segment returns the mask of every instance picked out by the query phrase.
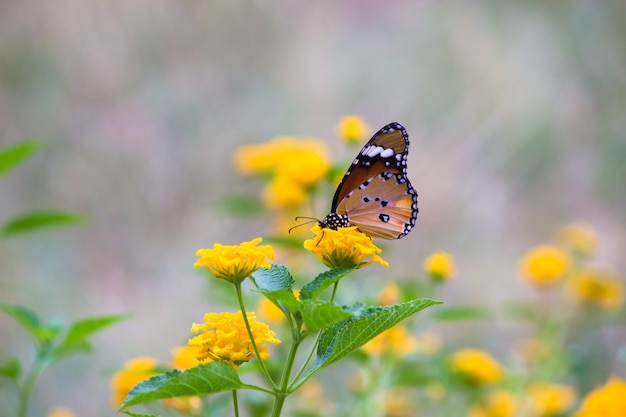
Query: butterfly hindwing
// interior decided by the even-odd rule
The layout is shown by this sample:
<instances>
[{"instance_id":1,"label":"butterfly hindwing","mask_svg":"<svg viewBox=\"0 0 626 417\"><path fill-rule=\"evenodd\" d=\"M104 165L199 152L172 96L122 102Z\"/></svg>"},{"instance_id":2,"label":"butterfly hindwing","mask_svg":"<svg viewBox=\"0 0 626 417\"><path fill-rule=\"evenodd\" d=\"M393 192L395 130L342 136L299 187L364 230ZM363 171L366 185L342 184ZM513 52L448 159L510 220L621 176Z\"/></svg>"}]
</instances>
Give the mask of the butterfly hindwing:
<instances>
[{"instance_id":1,"label":"butterfly hindwing","mask_svg":"<svg viewBox=\"0 0 626 417\"><path fill-rule=\"evenodd\" d=\"M369 179L351 192L342 200L337 208L337 213L347 215L350 223L357 226L363 232L372 237L378 237L388 239L395 239L400 238L407 234L414 226L417 213L417 194L408 180L400 174L393 174L385 172Z\"/></svg>"},{"instance_id":2,"label":"butterfly hindwing","mask_svg":"<svg viewBox=\"0 0 626 417\"><path fill-rule=\"evenodd\" d=\"M390 123L378 131L361 150L344 176L334 195L330 214L320 223L321 227L337 228L352 225L372 237L395 239L405 236L414 226L418 211L417 204L417 193L407 178L407 162L409 142L408 135L403 126L398 123Z\"/></svg>"}]
</instances>

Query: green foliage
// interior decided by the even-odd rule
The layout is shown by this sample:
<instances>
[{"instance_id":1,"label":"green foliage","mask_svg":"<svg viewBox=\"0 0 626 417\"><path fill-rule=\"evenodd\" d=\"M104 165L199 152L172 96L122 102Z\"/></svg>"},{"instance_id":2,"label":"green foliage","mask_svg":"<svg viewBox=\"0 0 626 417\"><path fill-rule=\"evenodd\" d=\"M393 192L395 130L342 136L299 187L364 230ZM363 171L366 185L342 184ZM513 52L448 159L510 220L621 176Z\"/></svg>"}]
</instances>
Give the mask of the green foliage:
<instances>
[{"instance_id":1,"label":"green foliage","mask_svg":"<svg viewBox=\"0 0 626 417\"><path fill-rule=\"evenodd\" d=\"M487 308L480 306L444 306L432 312L431 318L436 321L451 321L460 320L483 319L491 318L493 315Z\"/></svg>"},{"instance_id":2,"label":"green foliage","mask_svg":"<svg viewBox=\"0 0 626 417\"><path fill-rule=\"evenodd\" d=\"M300 299L304 300L317 298L323 291L331 285L336 283L341 279L349 274L349 273L355 269L347 268L338 268L326 271L318 275L315 279L303 286L300 292Z\"/></svg>"},{"instance_id":3,"label":"green foliage","mask_svg":"<svg viewBox=\"0 0 626 417\"><path fill-rule=\"evenodd\" d=\"M293 292L293 286L295 282L288 268L282 265L272 265L271 268L261 268L253 274L253 279L257 287L257 291L265 295L267 298L284 311L286 306L288 311L293 313L298 311L299 303Z\"/></svg>"},{"instance_id":4,"label":"green foliage","mask_svg":"<svg viewBox=\"0 0 626 417\"><path fill-rule=\"evenodd\" d=\"M41 149L44 143L37 141L23 141L0 149L0 176L4 175L12 169L18 166L40 149Z\"/></svg>"},{"instance_id":5,"label":"green foliage","mask_svg":"<svg viewBox=\"0 0 626 417\"><path fill-rule=\"evenodd\" d=\"M200 365L182 372L178 370L171 370L140 383L132 389L121 408L122 410L134 405L169 398L202 395L238 389L244 386L233 366L225 362L218 361Z\"/></svg>"},{"instance_id":6,"label":"green foliage","mask_svg":"<svg viewBox=\"0 0 626 417\"><path fill-rule=\"evenodd\" d=\"M45 228L85 224L89 218L80 214L57 210L39 210L20 214L12 218L5 223L0 230L0 236L6 237L36 231Z\"/></svg>"},{"instance_id":7,"label":"green foliage","mask_svg":"<svg viewBox=\"0 0 626 417\"><path fill-rule=\"evenodd\" d=\"M301 316L308 331L315 331L326 328L334 324L353 316L351 312L342 307L339 306L332 302L315 300L303 300L301 304L300 311Z\"/></svg>"}]
</instances>

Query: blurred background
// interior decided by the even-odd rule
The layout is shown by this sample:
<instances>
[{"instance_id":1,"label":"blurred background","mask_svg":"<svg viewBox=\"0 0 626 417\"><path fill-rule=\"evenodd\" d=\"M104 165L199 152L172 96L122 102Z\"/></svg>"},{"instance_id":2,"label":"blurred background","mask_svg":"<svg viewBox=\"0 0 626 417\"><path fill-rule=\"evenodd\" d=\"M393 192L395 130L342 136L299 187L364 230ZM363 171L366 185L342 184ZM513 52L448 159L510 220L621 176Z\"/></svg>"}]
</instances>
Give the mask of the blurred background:
<instances>
[{"instance_id":1,"label":"blurred background","mask_svg":"<svg viewBox=\"0 0 626 417\"><path fill-rule=\"evenodd\" d=\"M393 120L404 124L410 135L409 175L420 196L420 214L414 231L403 240L386 244L384 256L392 264L389 269L374 267L355 275L365 296L374 297L383 277L410 280L424 257L438 248L453 254L459 275L439 296L448 304L498 304L535 294L517 278L517 259L531 246L551 239L554 228L579 220L592 224L600 236L596 264L620 273L626 269L626 3L622 1L399 1L239 2L169 2L165 1L101 2L23 0L0 3L0 147L30 138L45 141L45 149L0 181L0 220L29 209L56 208L84 213L92 219L88 225L0 240L0 301L26 305L47 318L67 321L86 316L132 312L136 317L95 337L95 355L75 357L45 374L35 390L31 415L43 415L51 406L64 405L82 415L111 415L108 386L111 373L133 356L146 355L167 359L171 348L186 341L190 324L217 305L206 305L213 290L193 267L196 249L216 243L232 244L269 234L268 218L236 219L217 209L216 202L229 194L259 195L260 183L243 177L234 170L231 157L239 145L263 142L277 135L308 135L326 139L337 161L351 157L335 136L336 122L346 114L360 114L374 130ZM9 317L0 314L0 359L15 354L27 361L31 352L28 337ZM495 352L507 350L508 325L461 326L447 343L477 334ZM15 395L10 384L0 380L0 404L13 408ZM624 341L622 330L610 339Z\"/></svg>"}]
</instances>

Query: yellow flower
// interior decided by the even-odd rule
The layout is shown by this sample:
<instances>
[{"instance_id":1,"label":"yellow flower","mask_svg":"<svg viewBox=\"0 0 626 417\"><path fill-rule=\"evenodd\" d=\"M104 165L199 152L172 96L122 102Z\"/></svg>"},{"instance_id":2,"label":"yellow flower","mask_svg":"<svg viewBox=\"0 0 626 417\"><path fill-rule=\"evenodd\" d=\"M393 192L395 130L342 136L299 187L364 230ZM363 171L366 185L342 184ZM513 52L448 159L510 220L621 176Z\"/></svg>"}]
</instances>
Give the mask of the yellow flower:
<instances>
[{"instance_id":1,"label":"yellow flower","mask_svg":"<svg viewBox=\"0 0 626 417\"><path fill-rule=\"evenodd\" d=\"M286 176L276 176L267 184L263 190L262 196L264 204L271 209L277 209L294 208L302 205L306 200L307 194L303 186Z\"/></svg>"},{"instance_id":2,"label":"yellow flower","mask_svg":"<svg viewBox=\"0 0 626 417\"><path fill-rule=\"evenodd\" d=\"M197 358L200 352L199 348L196 346L185 346L177 347L172 350L172 360L169 366L174 369L185 370L197 366L200 362Z\"/></svg>"},{"instance_id":3,"label":"yellow flower","mask_svg":"<svg viewBox=\"0 0 626 417\"><path fill-rule=\"evenodd\" d=\"M516 415L519 409L518 401L511 392L503 390L496 390L489 394L485 404L473 407L468 414L468 417L512 417Z\"/></svg>"},{"instance_id":4,"label":"yellow flower","mask_svg":"<svg viewBox=\"0 0 626 417\"><path fill-rule=\"evenodd\" d=\"M236 365L251 360L256 356L241 312L235 313L207 313L204 317L205 323L199 324L194 323L190 331L195 333L202 332L188 341L189 345L200 347L198 359L202 361L209 360L223 360ZM247 316L253 337L262 360L269 358L268 347L263 345L267 343L276 344L281 343L267 325L256 320L255 313L248 311Z\"/></svg>"},{"instance_id":5,"label":"yellow flower","mask_svg":"<svg viewBox=\"0 0 626 417\"><path fill-rule=\"evenodd\" d=\"M375 355L390 354L402 357L418 351L418 343L416 338L408 332L404 326L396 325L375 337L364 345L363 344L362 349L371 355Z\"/></svg>"},{"instance_id":6,"label":"yellow flower","mask_svg":"<svg viewBox=\"0 0 626 417\"><path fill-rule=\"evenodd\" d=\"M453 278L455 275L455 265L451 255L443 251L436 251L424 260L423 265L423 270L436 280L447 280Z\"/></svg>"},{"instance_id":7,"label":"yellow flower","mask_svg":"<svg viewBox=\"0 0 626 417\"><path fill-rule=\"evenodd\" d=\"M573 417L621 417L626 416L626 381L617 377L612 377L606 384L593 390L587 394L578 410Z\"/></svg>"},{"instance_id":8,"label":"yellow flower","mask_svg":"<svg viewBox=\"0 0 626 417\"><path fill-rule=\"evenodd\" d=\"M111 404L115 407L119 407L122 403L132 388L137 384L159 373L157 369L157 361L149 357L138 357L127 362L123 369L114 374L111 381L111 387L112 391Z\"/></svg>"},{"instance_id":9,"label":"yellow flower","mask_svg":"<svg viewBox=\"0 0 626 417\"><path fill-rule=\"evenodd\" d=\"M244 174L254 174L271 173L278 167L281 162L295 157L298 158L297 154L315 154L325 161L327 161L329 152L325 143L317 138L305 137L295 137L281 136L273 139L266 143L260 144L246 145L242 146L235 151L234 162L237 169Z\"/></svg>"},{"instance_id":10,"label":"yellow flower","mask_svg":"<svg viewBox=\"0 0 626 417\"><path fill-rule=\"evenodd\" d=\"M308 187L315 184L326 175L329 168L329 163L327 157L311 150L303 150L294 153L285 158L278 163L275 173L277 177L283 177L288 178L302 186Z\"/></svg>"},{"instance_id":11,"label":"yellow flower","mask_svg":"<svg viewBox=\"0 0 626 417\"><path fill-rule=\"evenodd\" d=\"M279 324L285 321L285 316L281 309L278 308L275 304L265 297L262 297L257 305L257 312L259 317L268 322L272 324Z\"/></svg>"},{"instance_id":12,"label":"yellow flower","mask_svg":"<svg viewBox=\"0 0 626 417\"><path fill-rule=\"evenodd\" d=\"M195 255L200 257L193 266L198 267L204 266L217 277L235 283L239 283L255 271L261 267L267 268L271 267L266 258L274 259L274 253L271 245L257 246L263 239L257 238L249 242L244 242L239 245L233 246L224 246L216 243L212 249L199 249Z\"/></svg>"},{"instance_id":13,"label":"yellow flower","mask_svg":"<svg viewBox=\"0 0 626 417\"><path fill-rule=\"evenodd\" d=\"M376 254L383 251L373 244L372 238L358 231L356 227L339 228L336 230L325 228L323 229L316 225L311 229L315 234L315 238L304 241L304 248L314 253L320 261L330 268L346 267L350 268L354 267L359 268L368 265L373 262L377 262L387 267L390 265Z\"/></svg>"},{"instance_id":14,"label":"yellow flower","mask_svg":"<svg viewBox=\"0 0 626 417\"><path fill-rule=\"evenodd\" d=\"M533 385L530 389L530 396L531 406L535 416L548 417L556 415L560 415L570 409L576 400L576 392L572 387L562 384L554 384L543 383Z\"/></svg>"},{"instance_id":15,"label":"yellow flower","mask_svg":"<svg viewBox=\"0 0 626 417\"><path fill-rule=\"evenodd\" d=\"M543 286L553 284L561 280L567 271L570 263L567 253L558 247L549 245L542 245L534 248L525 254L522 259L520 265L520 273L525 280L536 285Z\"/></svg>"},{"instance_id":16,"label":"yellow flower","mask_svg":"<svg viewBox=\"0 0 626 417\"><path fill-rule=\"evenodd\" d=\"M392 282L385 285L381 291L379 297L379 302L383 305L390 305L394 304L398 302L400 297L400 288L396 283Z\"/></svg>"},{"instance_id":17,"label":"yellow flower","mask_svg":"<svg viewBox=\"0 0 626 417\"><path fill-rule=\"evenodd\" d=\"M338 137L348 143L355 143L361 141L369 136L369 127L359 116L354 115L348 116L342 118L337 126L336 133Z\"/></svg>"},{"instance_id":18,"label":"yellow flower","mask_svg":"<svg viewBox=\"0 0 626 417\"><path fill-rule=\"evenodd\" d=\"M453 354L451 360L451 369L465 378L470 382L479 384L500 382L502 380L503 372L502 366L488 353L484 351L476 349L463 349Z\"/></svg>"},{"instance_id":19,"label":"yellow flower","mask_svg":"<svg viewBox=\"0 0 626 417\"><path fill-rule=\"evenodd\" d=\"M75 414L70 411L69 409L61 407L54 407L47 415L47 417L75 417Z\"/></svg>"},{"instance_id":20,"label":"yellow flower","mask_svg":"<svg viewBox=\"0 0 626 417\"><path fill-rule=\"evenodd\" d=\"M597 244L597 235L594 229L590 225L582 224L571 224L560 229L557 233L556 240L564 246L571 249L575 253L587 256L593 255Z\"/></svg>"},{"instance_id":21,"label":"yellow flower","mask_svg":"<svg viewBox=\"0 0 626 417\"><path fill-rule=\"evenodd\" d=\"M576 302L585 302L590 304L594 304L606 310L617 310L623 305L624 299L624 286L622 281L617 277L609 273L590 269L586 269L575 275L569 284L569 294Z\"/></svg>"}]
</instances>

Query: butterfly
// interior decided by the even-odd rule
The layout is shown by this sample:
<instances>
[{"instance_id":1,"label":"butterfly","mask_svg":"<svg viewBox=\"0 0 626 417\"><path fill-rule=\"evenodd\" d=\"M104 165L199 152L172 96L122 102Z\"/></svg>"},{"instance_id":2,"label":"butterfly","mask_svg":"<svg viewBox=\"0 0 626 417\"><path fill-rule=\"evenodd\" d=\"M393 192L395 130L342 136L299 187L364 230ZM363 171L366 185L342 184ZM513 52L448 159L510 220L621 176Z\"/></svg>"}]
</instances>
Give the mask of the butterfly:
<instances>
[{"instance_id":1,"label":"butterfly","mask_svg":"<svg viewBox=\"0 0 626 417\"><path fill-rule=\"evenodd\" d=\"M329 214L317 224L321 227L335 230L339 227L357 226L359 230L369 236L387 239L399 239L408 234L415 224L418 212L417 201L418 194L407 177L407 163L409 140L407 132L401 124L394 122L383 127L374 135L361 150L345 174L335 193Z\"/></svg>"}]
</instances>

